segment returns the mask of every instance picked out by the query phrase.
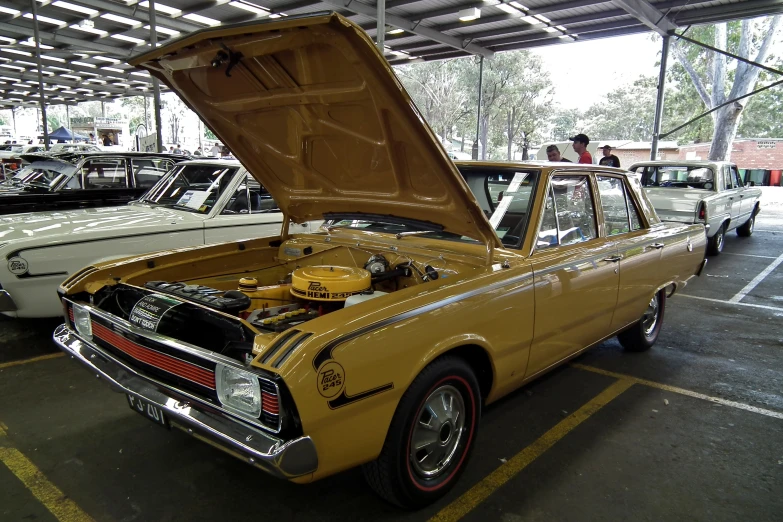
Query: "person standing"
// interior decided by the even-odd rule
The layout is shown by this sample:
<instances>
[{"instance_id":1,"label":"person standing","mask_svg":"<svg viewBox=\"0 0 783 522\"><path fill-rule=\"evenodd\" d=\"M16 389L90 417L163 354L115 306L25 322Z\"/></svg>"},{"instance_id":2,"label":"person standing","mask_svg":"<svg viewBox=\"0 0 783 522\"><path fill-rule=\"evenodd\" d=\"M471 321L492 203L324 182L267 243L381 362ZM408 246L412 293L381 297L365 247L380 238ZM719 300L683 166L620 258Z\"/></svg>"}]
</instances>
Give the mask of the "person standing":
<instances>
[{"instance_id":1,"label":"person standing","mask_svg":"<svg viewBox=\"0 0 783 522\"><path fill-rule=\"evenodd\" d=\"M558 147L553 144L547 147L546 150L547 157L550 162L572 162L567 159L562 157Z\"/></svg>"},{"instance_id":2,"label":"person standing","mask_svg":"<svg viewBox=\"0 0 783 522\"><path fill-rule=\"evenodd\" d=\"M220 157L221 155L221 148L218 143L215 143L213 147L210 149L211 155L211 156L216 157Z\"/></svg>"},{"instance_id":3,"label":"person standing","mask_svg":"<svg viewBox=\"0 0 783 522\"><path fill-rule=\"evenodd\" d=\"M180 143L179 145L178 143L174 149L173 149L172 153L175 154L183 154Z\"/></svg>"},{"instance_id":4,"label":"person standing","mask_svg":"<svg viewBox=\"0 0 783 522\"><path fill-rule=\"evenodd\" d=\"M605 166L609 166L619 168L621 167L619 158L611 153L612 149L611 145L604 145L602 148L603 153L603 157L599 160L599 164Z\"/></svg>"},{"instance_id":5,"label":"person standing","mask_svg":"<svg viewBox=\"0 0 783 522\"><path fill-rule=\"evenodd\" d=\"M568 139L573 142L573 148L579 157L578 163L583 164L592 164L593 160L591 154L586 150L590 140L588 136L580 133Z\"/></svg>"}]
</instances>

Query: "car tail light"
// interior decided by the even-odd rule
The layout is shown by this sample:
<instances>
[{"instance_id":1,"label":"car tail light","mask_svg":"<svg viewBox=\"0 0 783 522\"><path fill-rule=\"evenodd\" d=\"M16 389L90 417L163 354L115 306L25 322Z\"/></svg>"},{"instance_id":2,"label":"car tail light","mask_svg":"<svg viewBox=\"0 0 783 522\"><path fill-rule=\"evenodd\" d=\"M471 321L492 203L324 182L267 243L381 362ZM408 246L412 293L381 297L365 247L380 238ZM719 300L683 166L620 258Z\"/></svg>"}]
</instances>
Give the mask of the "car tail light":
<instances>
[{"instance_id":1,"label":"car tail light","mask_svg":"<svg viewBox=\"0 0 783 522\"><path fill-rule=\"evenodd\" d=\"M698 219L701 221L706 221L706 207L704 203L702 202L699 207L698 215Z\"/></svg>"}]
</instances>

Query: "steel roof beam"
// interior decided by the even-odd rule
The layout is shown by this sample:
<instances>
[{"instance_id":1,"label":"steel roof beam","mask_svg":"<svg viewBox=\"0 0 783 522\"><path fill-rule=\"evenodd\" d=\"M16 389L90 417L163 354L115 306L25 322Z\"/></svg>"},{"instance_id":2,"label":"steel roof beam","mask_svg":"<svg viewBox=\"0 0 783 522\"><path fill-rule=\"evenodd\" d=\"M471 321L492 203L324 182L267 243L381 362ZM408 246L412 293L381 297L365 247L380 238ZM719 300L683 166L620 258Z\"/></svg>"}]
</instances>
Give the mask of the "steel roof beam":
<instances>
[{"instance_id":1,"label":"steel roof beam","mask_svg":"<svg viewBox=\"0 0 783 522\"><path fill-rule=\"evenodd\" d=\"M726 21L732 19L750 18L760 16L768 16L783 13L783 3L779 0L752 0L735 4L727 4L718 6L701 8L697 10L685 11L679 12L671 17L677 25L686 25L698 23Z\"/></svg>"},{"instance_id":2,"label":"steel roof beam","mask_svg":"<svg viewBox=\"0 0 783 522\"><path fill-rule=\"evenodd\" d=\"M645 25L662 36L666 36L673 32L678 26L670 21L664 13L662 13L655 7L645 0L612 0L612 3L623 9L636 18Z\"/></svg>"},{"instance_id":3,"label":"steel roof beam","mask_svg":"<svg viewBox=\"0 0 783 522\"><path fill-rule=\"evenodd\" d=\"M42 41L58 44L64 44L86 50L97 50L124 57L130 57L134 52L133 48L114 47L84 39L80 39L40 30L39 34ZM0 32L6 33L18 34L34 38L34 31L32 28L0 22Z\"/></svg>"},{"instance_id":4,"label":"steel roof beam","mask_svg":"<svg viewBox=\"0 0 783 522\"><path fill-rule=\"evenodd\" d=\"M75 81L67 80L55 75L53 76L44 76L43 81L44 85L59 86L64 86L69 88L69 90L80 88L88 88L96 92L104 91L123 96L132 96L151 95L151 93L139 90L133 90L107 85L93 85ZM0 70L0 76L3 76L23 81L28 80L36 80L38 75L25 71L26 72ZM30 91L37 91L38 87L30 84Z\"/></svg>"},{"instance_id":5,"label":"steel roof beam","mask_svg":"<svg viewBox=\"0 0 783 522\"><path fill-rule=\"evenodd\" d=\"M464 50L476 54L491 58L495 53L478 45L471 43L466 43L459 38L447 35L433 29L420 25L419 21L413 21L396 15L386 14L386 20L387 24L400 28L409 32L423 36L435 41L449 46L459 50ZM323 0L324 3L346 9L355 13L367 16L373 19L377 19L376 7L355 1L355 0L346 5L340 0Z\"/></svg>"}]
</instances>

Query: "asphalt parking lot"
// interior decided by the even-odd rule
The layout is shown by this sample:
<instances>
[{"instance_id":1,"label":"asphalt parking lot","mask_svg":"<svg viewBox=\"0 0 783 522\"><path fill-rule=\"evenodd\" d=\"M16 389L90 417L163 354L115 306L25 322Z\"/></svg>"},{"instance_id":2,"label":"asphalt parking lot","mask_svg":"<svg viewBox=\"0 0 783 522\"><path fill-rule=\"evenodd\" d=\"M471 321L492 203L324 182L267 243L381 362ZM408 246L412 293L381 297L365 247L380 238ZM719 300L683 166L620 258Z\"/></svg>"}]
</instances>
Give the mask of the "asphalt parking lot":
<instances>
[{"instance_id":1,"label":"asphalt parking lot","mask_svg":"<svg viewBox=\"0 0 783 522\"><path fill-rule=\"evenodd\" d=\"M625 353L613 338L485 410L473 456L458 486L438 504L417 513L402 512L383 503L367 488L358 469L306 486L280 482L178 431L168 432L129 410L125 399L54 350L50 335L58 321L1 321L0 332L0 520L81 521L188 521L237 519L300 520L520 521L525 520L780 520L783 509L783 219L783 206L764 206L751 239L728 234L723 255L711 258L703 275L667 303L663 331L655 348L643 354Z\"/></svg>"}]
</instances>

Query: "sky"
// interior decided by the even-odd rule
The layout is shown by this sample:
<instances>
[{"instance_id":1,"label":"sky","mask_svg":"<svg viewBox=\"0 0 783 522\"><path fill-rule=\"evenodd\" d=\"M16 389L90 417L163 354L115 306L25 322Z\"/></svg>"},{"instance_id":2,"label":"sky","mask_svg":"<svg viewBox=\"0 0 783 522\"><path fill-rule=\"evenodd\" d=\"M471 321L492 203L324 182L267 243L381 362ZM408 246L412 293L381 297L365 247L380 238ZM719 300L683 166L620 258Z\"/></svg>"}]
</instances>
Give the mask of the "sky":
<instances>
[{"instance_id":1,"label":"sky","mask_svg":"<svg viewBox=\"0 0 783 522\"><path fill-rule=\"evenodd\" d=\"M638 34L531 49L530 52L541 57L555 87L554 102L567 109L576 108L584 110L593 104L603 101L607 93L622 85L631 83L643 74L657 76L658 70L656 63L659 59L661 41L652 41L649 34Z\"/></svg>"}]
</instances>

